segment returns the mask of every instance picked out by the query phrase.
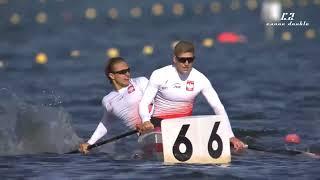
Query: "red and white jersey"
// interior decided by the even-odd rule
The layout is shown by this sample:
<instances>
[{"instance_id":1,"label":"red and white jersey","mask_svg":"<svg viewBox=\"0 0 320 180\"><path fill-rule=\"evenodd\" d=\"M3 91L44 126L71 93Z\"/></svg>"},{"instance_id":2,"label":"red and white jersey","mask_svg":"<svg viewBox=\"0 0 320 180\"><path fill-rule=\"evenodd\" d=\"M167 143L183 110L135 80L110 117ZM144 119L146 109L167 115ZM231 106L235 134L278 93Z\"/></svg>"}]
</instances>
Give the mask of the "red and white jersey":
<instances>
[{"instance_id":1,"label":"red and white jersey","mask_svg":"<svg viewBox=\"0 0 320 180\"><path fill-rule=\"evenodd\" d=\"M102 119L92 136L88 141L89 144L93 144L107 133L106 122L113 116L115 116L123 121L125 125L130 128L134 129L136 124L141 124L141 119L139 115L139 111L138 106L148 83L148 78L143 77L136 78L130 79L130 85L117 91L113 91L111 92L103 98L102 103L104 110L104 114Z\"/></svg>"},{"instance_id":2,"label":"red and white jersey","mask_svg":"<svg viewBox=\"0 0 320 180\"><path fill-rule=\"evenodd\" d=\"M143 122L150 121L151 116L148 110L148 106L154 99L154 108L152 116L155 117L164 119L181 117L188 116L192 115L193 106L196 96L201 92L204 96L210 105L213 109L216 115L223 115L228 117L226 112L216 92L213 88L209 80L200 72L194 68L193 68L189 74L184 76L179 74L176 69L173 65L169 65L154 71L151 76L146 90L141 101L139 105L139 111L141 118ZM230 125L230 137L234 136ZM227 123L230 124L229 119Z\"/></svg>"}]
</instances>

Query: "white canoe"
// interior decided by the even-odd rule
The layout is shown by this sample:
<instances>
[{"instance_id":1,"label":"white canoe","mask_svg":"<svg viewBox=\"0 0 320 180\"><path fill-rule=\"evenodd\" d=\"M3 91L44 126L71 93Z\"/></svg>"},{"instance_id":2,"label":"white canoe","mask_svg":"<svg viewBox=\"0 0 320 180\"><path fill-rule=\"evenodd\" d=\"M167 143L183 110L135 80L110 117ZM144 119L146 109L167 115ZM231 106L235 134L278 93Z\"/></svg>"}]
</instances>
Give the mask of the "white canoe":
<instances>
[{"instance_id":1,"label":"white canoe","mask_svg":"<svg viewBox=\"0 0 320 180\"><path fill-rule=\"evenodd\" d=\"M142 155L143 158L146 159L158 160L163 161L163 151L162 140L162 136L160 131L155 131L148 133L144 134L139 137L138 142L141 148L143 154Z\"/></svg>"}]
</instances>

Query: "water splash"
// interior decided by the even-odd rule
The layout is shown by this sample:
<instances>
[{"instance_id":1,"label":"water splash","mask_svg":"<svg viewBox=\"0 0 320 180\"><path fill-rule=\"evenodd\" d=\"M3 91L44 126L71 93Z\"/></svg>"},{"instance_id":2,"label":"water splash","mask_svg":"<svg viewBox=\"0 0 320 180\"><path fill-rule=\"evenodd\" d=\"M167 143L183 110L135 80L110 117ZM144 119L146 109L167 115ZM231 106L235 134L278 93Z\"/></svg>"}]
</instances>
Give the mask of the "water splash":
<instances>
[{"instance_id":1,"label":"water splash","mask_svg":"<svg viewBox=\"0 0 320 180\"><path fill-rule=\"evenodd\" d=\"M20 100L15 94L10 92L8 89L2 88L0 92L0 155L34 154L39 153L64 153L76 148L82 139L77 136L71 125L71 116L61 107L52 107L32 105L26 103Z\"/></svg>"}]
</instances>

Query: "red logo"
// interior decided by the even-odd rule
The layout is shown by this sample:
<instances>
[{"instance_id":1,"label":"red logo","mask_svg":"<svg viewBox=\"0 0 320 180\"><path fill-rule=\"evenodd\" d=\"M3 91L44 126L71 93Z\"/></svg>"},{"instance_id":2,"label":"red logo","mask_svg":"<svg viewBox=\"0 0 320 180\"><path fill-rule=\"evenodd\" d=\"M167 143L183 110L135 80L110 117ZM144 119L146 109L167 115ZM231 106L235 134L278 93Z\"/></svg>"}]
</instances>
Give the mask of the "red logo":
<instances>
[{"instance_id":1,"label":"red logo","mask_svg":"<svg viewBox=\"0 0 320 180\"><path fill-rule=\"evenodd\" d=\"M129 94L135 91L135 89L133 85L131 83L128 87L128 94Z\"/></svg>"},{"instance_id":2,"label":"red logo","mask_svg":"<svg viewBox=\"0 0 320 180\"><path fill-rule=\"evenodd\" d=\"M187 81L186 88L187 91L193 91L194 89L194 81Z\"/></svg>"}]
</instances>

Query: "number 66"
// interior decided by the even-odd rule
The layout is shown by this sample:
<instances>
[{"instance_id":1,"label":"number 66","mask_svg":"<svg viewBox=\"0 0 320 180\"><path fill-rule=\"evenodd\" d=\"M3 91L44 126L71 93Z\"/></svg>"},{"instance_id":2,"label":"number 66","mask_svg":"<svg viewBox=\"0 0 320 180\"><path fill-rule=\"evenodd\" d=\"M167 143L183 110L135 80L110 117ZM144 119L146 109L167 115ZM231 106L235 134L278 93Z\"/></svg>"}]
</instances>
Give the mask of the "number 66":
<instances>
[{"instance_id":1,"label":"number 66","mask_svg":"<svg viewBox=\"0 0 320 180\"><path fill-rule=\"evenodd\" d=\"M193 147L191 141L185 136L190 126L190 124L184 124L181 129L176 139L172 149L173 154L176 159L183 162L189 160L191 157L193 153ZM221 138L217 133L218 127L219 129L220 122L215 122L214 126L211 133L208 143L207 149L210 156L215 159L219 158L221 156L223 149L223 143ZM186 148L185 152L181 152L179 148L181 144L184 144ZM215 150L213 149L212 145L214 141L216 141L218 146Z\"/></svg>"}]
</instances>

